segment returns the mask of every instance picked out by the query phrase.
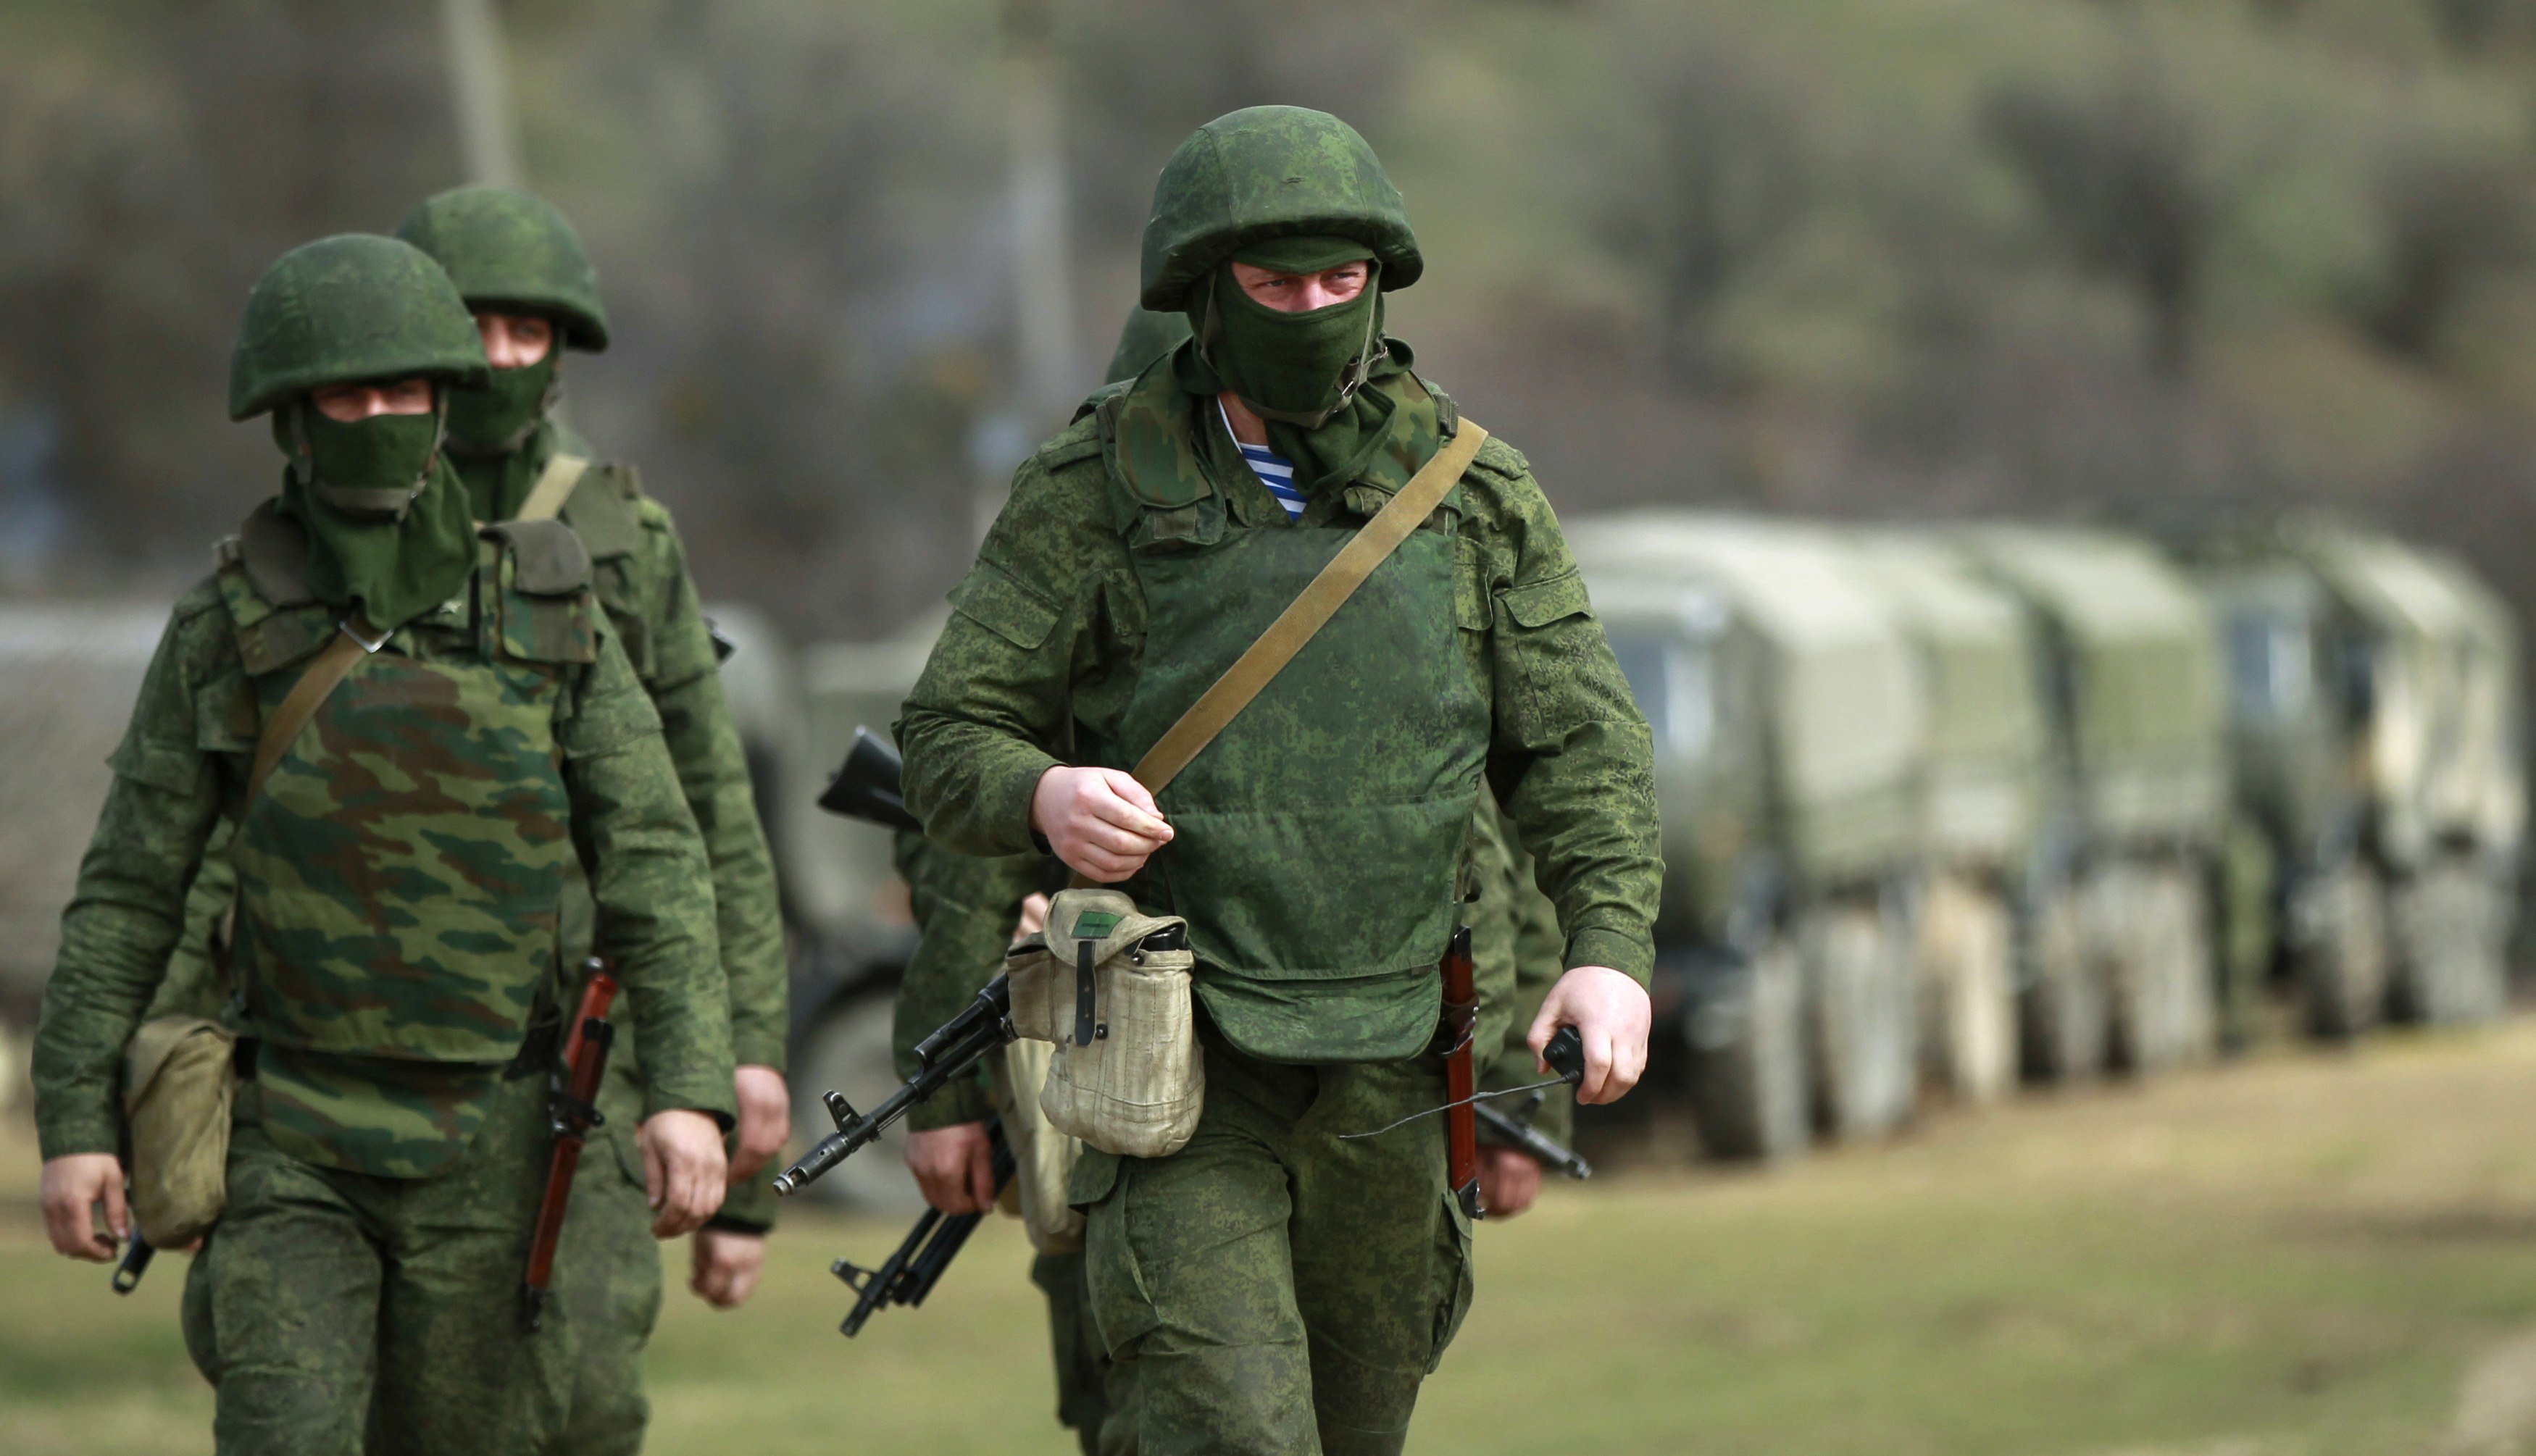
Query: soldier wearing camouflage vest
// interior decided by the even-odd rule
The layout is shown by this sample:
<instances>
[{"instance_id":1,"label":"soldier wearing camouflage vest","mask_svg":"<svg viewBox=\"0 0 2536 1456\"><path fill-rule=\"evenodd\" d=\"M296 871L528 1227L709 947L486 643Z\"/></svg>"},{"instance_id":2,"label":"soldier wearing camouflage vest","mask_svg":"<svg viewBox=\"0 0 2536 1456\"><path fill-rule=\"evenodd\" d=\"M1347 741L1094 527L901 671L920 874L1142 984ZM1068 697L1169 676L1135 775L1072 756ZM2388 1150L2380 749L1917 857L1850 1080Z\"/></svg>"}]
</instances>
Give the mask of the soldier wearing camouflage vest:
<instances>
[{"instance_id":1,"label":"soldier wearing camouflage vest","mask_svg":"<svg viewBox=\"0 0 2536 1456\"><path fill-rule=\"evenodd\" d=\"M35 1073L47 1233L65 1255L105 1259L128 1223L116 1150L125 1128L118 1066L182 931L185 895L218 825L233 825L234 914L223 961L238 1050L222 1208L188 1275L188 1302L206 1311L221 1452L531 1451L559 1419L564 1348L558 1321L533 1336L521 1321L524 1260L548 1163L548 1090L565 880L585 864L604 951L633 994L632 1039L643 1064L641 1154L654 1174L662 1235L699 1228L721 1203L733 1096L729 1034L704 853L655 710L592 586L589 553L554 522L477 528L442 446L451 386L484 381L486 358L459 295L432 260L401 241L352 234L287 253L252 291L231 370L231 417L266 415L289 463L281 493L251 512L212 578L181 599L144 685L70 909L37 1038Z\"/></svg>"},{"instance_id":2,"label":"soldier wearing camouflage vest","mask_svg":"<svg viewBox=\"0 0 2536 1456\"><path fill-rule=\"evenodd\" d=\"M553 417L565 348L603 350L609 331L595 272L571 223L543 200L503 189L472 186L432 196L404 221L397 233L441 263L474 315L492 366L488 382L452 390L448 451L478 521L553 515L574 531L591 555L598 595L662 721L664 736L710 859L741 1113L725 1207L694 1239L691 1289L722 1308L744 1301L758 1279L775 1199L758 1172L789 1135L790 1107L785 1082L789 982L772 856L755 805L741 742L722 691L714 643L669 512L643 492L632 466L596 460L590 447ZM564 1429L548 1449L563 1456L639 1450L648 1417L641 1359L662 1302L662 1276L633 1130L640 1113L637 1057L614 1057L601 1106L610 1120L576 1194L562 1243L557 1287L576 1351L572 1398ZM588 895L576 883L566 908L567 965L589 937Z\"/></svg>"},{"instance_id":3,"label":"soldier wearing camouflage vest","mask_svg":"<svg viewBox=\"0 0 2536 1456\"><path fill-rule=\"evenodd\" d=\"M1099 1328L1134 1404L1121 1435L1144 1453L1401 1450L1419 1386L1456 1331L1471 1298L1470 1228L1446 1186L1443 1118L1344 1141L1443 1102L1437 964L1457 918L1484 779L1507 808L1557 911L1566 967L1528 1032L1536 1050L1563 1024L1583 1036L1585 1102L1617 1099L1643 1071L1659 863L1649 739L1548 505L1520 455L1471 427L1381 331L1381 293L1414 284L1424 264L1398 196L1364 141L1336 117L1262 106L1202 127L1164 167L1145 235L1142 303L1188 314L1196 335L1026 462L899 726L908 802L937 841L970 855L1017 855L1041 841L1086 878L1121 887L1148 914L1183 917L1195 954L1204 1105L1190 1141L1167 1158L1086 1152L1070 1193L1087 1210L1089 1276ZM1481 444L1438 506L1157 796L1126 772L1424 466Z\"/></svg>"}]
</instances>

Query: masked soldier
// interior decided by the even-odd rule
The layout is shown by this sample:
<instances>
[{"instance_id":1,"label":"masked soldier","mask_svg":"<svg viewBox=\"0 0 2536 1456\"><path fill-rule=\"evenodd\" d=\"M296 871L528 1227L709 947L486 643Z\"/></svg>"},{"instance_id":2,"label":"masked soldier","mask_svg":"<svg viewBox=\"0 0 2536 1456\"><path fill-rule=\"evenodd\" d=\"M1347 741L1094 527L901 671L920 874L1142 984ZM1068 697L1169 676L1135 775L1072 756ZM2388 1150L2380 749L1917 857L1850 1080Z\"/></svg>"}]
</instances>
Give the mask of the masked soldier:
<instances>
[{"instance_id":1,"label":"masked soldier","mask_svg":"<svg viewBox=\"0 0 2536 1456\"><path fill-rule=\"evenodd\" d=\"M1346 1141L1442 1102L1436 965L1456 918L1484 778L1507 808L1558 913L1566 966L1527 1036L1536 1050L1563 1024L1582 1036L1585 1102L1618 1097L1643 1069L1659 857L1649 740L1550 510L1520 455L1471 426L1381 331L1381 293L1414 284L1424 264L1397 193L1362 138L1335 117L1264 106L1202 127L1164 167L1145 236L1142 304L1187 315L1196 335L1025 463L899 725L909 805L947 848L987 855L1046 847L1090 880L1121 886L1144 912L1184 918L1195 956L1204 1108L1186 1144L1167 1158L1085 1152L1069 1193L1087 1211L1089 1279L1101 1333L1134 1402L1133 1438L1142 1452L1398 1451L1421 1384L1457 1328L1470 1298L1469 1226L1446 1181L1442 1117ZM1435 486L1428 463L1469 460L1440 477L1450 489L1304 647L1155 796L1128 772L1396 493Z\"/></svg>"},{"instance_id":2,"label":"masked soldier","mask_svg":"<svg viewBox=\"0 0 2536 1456\"><path fill-rule=\"evenodd\" d=\"M605 952L637 998L631 1023L644 1067L642 1156L656 1171L664 1235L699 1227L721 1202L732 1088L728 1024L703 851L652 707L591 587L588 555L552 522L478 530L441 445L452 384L483 382L486 359L463 305L440 268L407 243L356 234L309 243L279 260L251 293L230 378L231 417L267 414L289 465L283 485L222 547L215 576L181 599L145 682L71 906L38 1035L35 1070L47 1234L65 1255L104 1259L128 1225L116 1149L125 1127L118 1066L182 931L184 899L216 823L230 822L235 906L223 955L236 1072L220 1216L189 1275L211 1326L221 1452L528 1451L551 1422L559 1334L524 1331L520 1284L545 1171L561 886L576 857L587 863Z\"/></svg>"},{"instance_id":3,"label":"masked soldier","mask_svg":"<svg viewBox=\"0 0 2536 1456\"><path fill-rule=\"evenodd\" d=\"M711 1226L696 1234L691 1288L723 1308L745 1299L761 1270L774 1196L756 1174L788 1135L790 1110L785 1081L788 977L771 854L754 803L742 747L718 679L719 658L669 512L643 492L632 466L602 461L554 417L566 349L603 350L609 331L595 272L570 222L541 199L502 189L475 186L434 195L405 220L397 233L442 265L473 313L492 367L488 381L452 390L447 448L477 521L555 518L572 529L592 557L596 592L662 722L663 734L710 857L741 1114L729 1198ZM572 1204L556 1279L576 1350L573 1396L558 1454L638 1451L648 1417L640 1361L661 1302L661 1263L631 1132L640 1113L638 1071L631 1057L613 1062L602 1103L608 1149ZM588 941L588 895L577 890L566 899L566 954Z\"/></svg>"}]
</instances>

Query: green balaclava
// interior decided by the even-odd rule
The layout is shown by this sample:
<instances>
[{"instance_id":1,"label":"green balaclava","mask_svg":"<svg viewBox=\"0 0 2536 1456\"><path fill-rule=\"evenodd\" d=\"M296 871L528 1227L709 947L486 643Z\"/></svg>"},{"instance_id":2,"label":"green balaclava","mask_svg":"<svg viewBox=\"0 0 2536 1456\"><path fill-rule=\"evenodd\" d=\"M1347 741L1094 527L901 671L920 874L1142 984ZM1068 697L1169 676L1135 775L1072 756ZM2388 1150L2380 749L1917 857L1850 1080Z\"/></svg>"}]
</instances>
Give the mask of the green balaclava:
<instances>
[{"instance_id":1,"label":"green balaclava","mask_svg":"<svg viewBox=\"0 0 2536 1456\"><path fill-rule=\"evenodd\" d=\"M374 235L343 234L306 243L280 258L251 290L231 361L228 413L239 421L270 411L274 436L290 463L279 504L280 513L302 524L309 539L306 585L320 600L340 609L359 605L374 628L392 629L461 593L475 561L475 537L465 492L441 453L448 388L481 381L488 370L477 333L455 286L434 260L406 242ZM431 382L435 409L421 415L381 414L350 422L331 421L315 409L312 393L328 386L418 379Z\"/></svg>"},{"instance_id":2,"label":"green balaclava","mask_svg":"<svg viewBox=\"0 0 2536 1456\"><path fill-rule=\"evenodd\" d=\"M1430 402L1375 383L1403 372L1405 364L1382 334L1381 266L1371 247L1350 238L1316 235L1271 239L1240 248L1205 282L1191 288L1187 313L1197 344L1182 350L1175 365L1182 386L1206 395L1229 389L1266 422L1272 449L1296 464L1299 482L1308 491L1353 481L1371 468L1378 483L1398 487L1377 462L1400 425L1410 425L1430 453L1438 434ZM1234 275L1232 261L1293 275L1318 273L1358 260L1365 262L1370 277L1356 298L1309 312L1288 314L1250 298ZM1404 403L1424 411L1424 420L1394 420Z\"/></svg>"},{"instance_id":3,"label":"green balaclava","mask_svg":"<svg viewBox=\"0 0 2536 1456\"><path fill-rule=\"evenodd\" d=\"M604 350L610 336L595 269L570 222L553 205L529 193L473 185L436 194L419 205L399 225L398 236L428 254L443 268L471 310L541 317L554 326L553 344L538 365L492 370L488 382L456 390L449 405L449 450L479 520L498 521L515 517L545 464L550 447L539 438L561 390L563 349Z\"/></svg>"},{"instance_id":4,"label":"green balaclava","mask_svg":"<svg viewBox=\"0 0 2536 1456\"><path fill-rule=\"evenodd\" d=\"M442 452L444 409L436 386L434 411L424 414L376 414L350 423L329 419L304 396L277 410L273 429L290 463L279 511L303 525L311 539L307 586L320 600L342 607L357 604L373 629L389 631L456 597L464 588L475 562L474 520L467 492Z\"/></svg>"},{"instance_id":5,"label":"green balaclava","mask_svg":"<svg viewBox=\"0 0 2536 1456\"><path fill-rule=\"evenodd\" d=\"M531 450L561 389L560 368L561 331L540 360L528 366L491 369L488 383L451 391L447 448L477 520L505 522L518 514L545 462L542 450Z\"/></svg>"}]
</instances>

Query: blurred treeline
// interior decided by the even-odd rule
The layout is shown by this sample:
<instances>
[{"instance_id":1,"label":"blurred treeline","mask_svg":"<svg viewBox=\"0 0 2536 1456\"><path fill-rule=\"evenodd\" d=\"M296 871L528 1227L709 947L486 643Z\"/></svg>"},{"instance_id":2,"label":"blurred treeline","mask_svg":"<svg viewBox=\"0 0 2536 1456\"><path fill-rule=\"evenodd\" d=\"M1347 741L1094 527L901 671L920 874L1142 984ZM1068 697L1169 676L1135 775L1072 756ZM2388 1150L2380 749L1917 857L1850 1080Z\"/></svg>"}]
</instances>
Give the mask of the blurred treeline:
<instances>
[{"instance_id":1,"label":"blurred treeline","mask_svg":"<svg viewBox=\"0 0 2536 1456\"><path fill-rule=\"evenodd\" d=\"M529 179L576 218L601 267L620 345L570 369L573 418L677 509L709 595L754 599L804 634L884 633L948 587L1012 464L1063 411L1023 376L1027 270L1012 266L1015 161L1052 123L1013 105L1024 73L1051 78L1068 237L1058 246L1080 388L1090 389L1134 289L1136 240L1156 168L1191 126L1236 106L1279 99L1338 110L1374 140L1411 202L1430 271L1391 311L1427 372L1529 453L1562 510L1665 499L1913 518L2002 511L2164 523L2299 502L2326 502L2460 547L2529 607L2536 524L2536 0L510 0L499 5ZM263 431L226 424L221 409L229 339L248 284L283 248L327 230L390 228L420 195L465 179L439 7L417 0L14 0L0 10L0 585L23 595L171 588L277 475Z\"/></svg>"}]
</instances>

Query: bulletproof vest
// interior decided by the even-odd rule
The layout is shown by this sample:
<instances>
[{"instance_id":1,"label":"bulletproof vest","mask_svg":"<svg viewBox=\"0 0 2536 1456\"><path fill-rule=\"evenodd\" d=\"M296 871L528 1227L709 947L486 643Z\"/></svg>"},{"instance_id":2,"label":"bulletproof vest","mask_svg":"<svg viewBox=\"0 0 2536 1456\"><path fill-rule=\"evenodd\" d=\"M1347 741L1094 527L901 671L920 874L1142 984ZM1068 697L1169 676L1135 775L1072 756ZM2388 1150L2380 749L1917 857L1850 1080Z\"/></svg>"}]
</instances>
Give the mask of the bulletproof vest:
<instances>
[{"instance_id":1,"label":"bulletproof vest","mask_svg":"<svg viewBox=\"0 0 2536 1456\"><path fill-rule=\"evenodd\" d=\"M398 629L328 696L238 820L233 853L240 893L230 967L252 1030L282 1051L417 1063L495 1065L513 1058L557 960L558 898L575 854L556 725L568 709L577 666L597 662L600 626L587 555L569 530L549 521L489 528L479 538L477 570L463 596ZM251 517L218 574L255 704L268 718L337 627L339 611L311 599L295 572L305 540L267 504Z\"/></svg>"},{"instance_id":2,"label":"bulletproof vest","mask_svg":"<svg viewBox=\"0 0 2536 1456\"><path fill-rule=\"evenodd\" d=\"M1128 888L1147 911L1184 916L1200 964L1196 988L1219 1029L1245 1052L1280 1061L1376 1060L1412 1054L1432 1035L1439 1000L1435 970L1460 912L1459 880L1492 723L1456 619L1458 490L1373 573L1296 658L1166 789L1158 800L1176 835ZM1214 472L1245 466L1200 433L1216 426L1213 403L1183 394L1161 372L1100 406L1111 503L1147 604L1148 621L1130 701L1098 761L1128 769L1355 535L1361 518L1308 528L1278 520L1247 527L1227 511Z\"/></svg>"}]
</instances>

